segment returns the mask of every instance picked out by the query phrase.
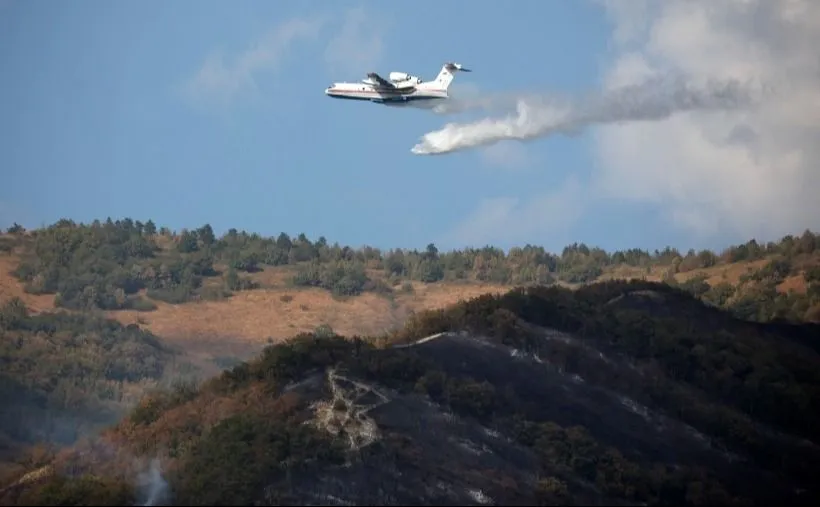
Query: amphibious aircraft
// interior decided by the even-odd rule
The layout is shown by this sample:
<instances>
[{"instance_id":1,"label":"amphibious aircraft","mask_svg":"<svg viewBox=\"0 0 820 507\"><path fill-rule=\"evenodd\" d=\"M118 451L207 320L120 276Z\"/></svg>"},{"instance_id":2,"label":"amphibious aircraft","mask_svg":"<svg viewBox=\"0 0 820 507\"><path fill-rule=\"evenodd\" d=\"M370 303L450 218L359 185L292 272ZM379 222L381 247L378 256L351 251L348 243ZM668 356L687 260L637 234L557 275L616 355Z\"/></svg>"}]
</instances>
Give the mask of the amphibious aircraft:
<instances>
[{"instance_id":1,"label":"amphibious aircraft","mask_svg":"<svg viewBox=\"0 0 820 507\"><path fill-rule=\"evenodd\" d=\"M429 81L424 81L419 77L402 72L390 72L389 79L385 79L373 71L367 74L367 78L359 82L346 82L334 83L325 90L325 94L334 98L370 101L386 105L396 106L414 104L427 101L432 102L448 98L448 88L454 78L455 72L472 72L460 64L448 62L444 64L435 80Z\"/></svg>"}]
</instances>

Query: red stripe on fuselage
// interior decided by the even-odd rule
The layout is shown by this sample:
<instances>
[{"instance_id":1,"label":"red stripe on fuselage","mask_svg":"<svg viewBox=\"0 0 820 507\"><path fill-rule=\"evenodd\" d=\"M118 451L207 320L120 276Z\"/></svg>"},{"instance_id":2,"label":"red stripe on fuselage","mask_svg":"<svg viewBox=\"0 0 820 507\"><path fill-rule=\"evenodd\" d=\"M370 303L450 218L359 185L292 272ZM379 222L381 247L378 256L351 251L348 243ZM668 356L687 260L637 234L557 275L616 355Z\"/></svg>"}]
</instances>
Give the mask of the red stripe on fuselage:
<instances>
[{"instance_id":1,"label":"red stripe on fuselage","mask_svg":"<svg viewBox=\"0 0 820 507\"><path fill-rule=\"evenodd\" d=\"M328 88L328 91L342 93L356 93L363 94L361 93L380 94L392 94L401 95L419 92L439 92L443 93L447 91L443 89L416 89L411 92L403 92L398 90L384 89L374 90L370 89L360 90L354 89L332 88Z\"/></svg>"}]
</instances>

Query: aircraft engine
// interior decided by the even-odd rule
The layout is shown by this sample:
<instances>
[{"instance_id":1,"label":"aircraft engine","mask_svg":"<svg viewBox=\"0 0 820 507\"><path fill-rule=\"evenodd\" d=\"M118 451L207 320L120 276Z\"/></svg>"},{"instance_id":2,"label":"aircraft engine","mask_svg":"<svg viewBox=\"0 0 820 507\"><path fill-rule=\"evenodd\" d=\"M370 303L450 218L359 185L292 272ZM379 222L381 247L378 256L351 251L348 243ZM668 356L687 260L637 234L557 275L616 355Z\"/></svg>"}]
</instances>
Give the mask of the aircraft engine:
<instances>
[{"instance_id":1,"label":"aircraft engine","mask_svg":"<svg viewBox=\"0 0 820 507\"><path fill-rule=\"evenodd\" d=\"M390 72L390 81L393 81L395 83L402 83L406 81L411 81L415 83L421 83L421 79L411 74L404 72Z\"/></svg>"}]
</instances>

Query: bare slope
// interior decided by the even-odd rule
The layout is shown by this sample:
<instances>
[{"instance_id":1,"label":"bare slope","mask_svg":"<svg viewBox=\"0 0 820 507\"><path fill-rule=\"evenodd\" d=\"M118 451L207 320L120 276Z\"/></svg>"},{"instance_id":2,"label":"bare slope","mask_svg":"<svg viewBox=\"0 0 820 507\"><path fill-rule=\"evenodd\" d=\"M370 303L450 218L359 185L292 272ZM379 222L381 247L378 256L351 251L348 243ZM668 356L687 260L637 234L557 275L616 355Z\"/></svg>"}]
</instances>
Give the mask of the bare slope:
<instances>
[{"instance_id":1,"label":"bare slope","mask_svg":"<svg viewBox=\"0 0 820 507\"><path fill-rule=\"evenodd\" d=\"M24 284L11 273L18 267L20 260L19 255L0 252L0 304L4 304L13 298L21 298L29 309L36 313L54 309L54 296L50 294L35 295L28 293L24 290Z\"/></svg>"},{"instance_id":2,"label":"bare slope","mask_svg":"<svg viewBox=\"0 0 820 507\"><path fill-rule=\"evenodd\" d=\"M311 331L323 323L346 335L373 335L400 327L410 313L445 306L486 293L504 290L504 286L485 284L414 284L414 292L398 294L390 298L371 293L345 298L334 297L330 292L317 288L295 288L282 285L243 291L226 300L193 302L176 305L158 302L158 308L151 312L119 311L108 314L124 322L138 322L160 335L172 340L231 339L259 344L265 343L269 338L280 340L297 333Z\"/></svg>"}]
</instances>

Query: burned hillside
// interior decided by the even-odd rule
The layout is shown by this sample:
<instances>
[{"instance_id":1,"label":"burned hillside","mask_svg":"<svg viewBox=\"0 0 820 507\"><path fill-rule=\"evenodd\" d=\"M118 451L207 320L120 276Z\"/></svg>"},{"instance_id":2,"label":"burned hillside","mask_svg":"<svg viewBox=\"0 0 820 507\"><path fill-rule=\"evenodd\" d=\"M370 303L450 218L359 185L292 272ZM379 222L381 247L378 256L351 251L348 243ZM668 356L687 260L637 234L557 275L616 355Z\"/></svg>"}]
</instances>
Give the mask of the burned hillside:
<instances>
[{"instance_id":1,"label":"burned hillside","mask_svg":"<svg viewBox=\"0 0 820 507\"><path fill-rule=\"evenodd\" d=\"M179 505L266 504L653 504L758 504L781 501L808 505L820 499L814 480L820 461L817 433L819 357L815 351L781 335L779 329L737 320L670 286L640 282L611 282L571 291L558 288L519 289L500 296L483 296L443 310L416 315L401 332L377 339L306 334L267 348L257 359L239 365L197 388L154 395L143 400L130 416L99 439L56 457L52 472L34 482L5 490L4 503L65 503L80 482L96 478L99 489L121 504L125 487L132 502L146 501L132 464L135 456L160 459L168 499Z\"/></svg>"}]
</instances>

